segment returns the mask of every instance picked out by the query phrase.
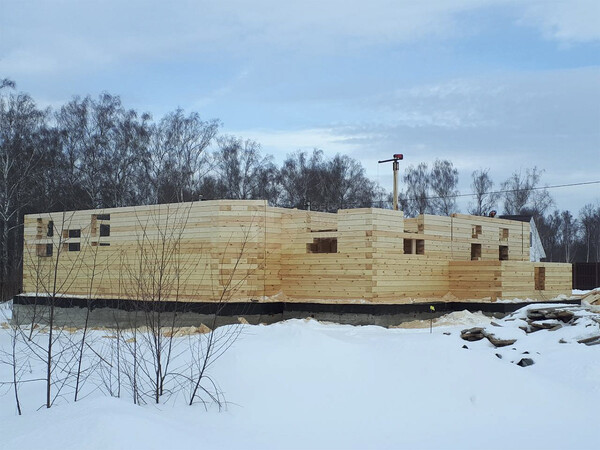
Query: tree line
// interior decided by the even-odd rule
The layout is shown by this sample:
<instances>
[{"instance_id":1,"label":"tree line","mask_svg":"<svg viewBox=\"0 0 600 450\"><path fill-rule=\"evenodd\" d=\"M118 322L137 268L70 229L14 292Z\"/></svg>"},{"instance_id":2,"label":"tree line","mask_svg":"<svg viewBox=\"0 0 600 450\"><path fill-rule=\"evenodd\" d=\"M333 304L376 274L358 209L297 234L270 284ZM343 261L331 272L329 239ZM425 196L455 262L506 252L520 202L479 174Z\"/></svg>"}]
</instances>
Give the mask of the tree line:
<instances>
[{"instance_id":1,"label":"tree line","mask_svg":"<svg viewBox=\"0 0 600 450\"><path fill-rule=\"evenodd\" d=\"M263 155L259 142L220 133L221 123L216 119L205 120L196 112L187 113L179 108L158 119L125 106L119 96L105 93L96 97L74 97L62 106L53 109L40 107L32 97L16 90L14 81L0 78L0 281L3 292L14 293L18 288L22 264L22 223L24 215L31 213L217 199L263 199L276 206L334 212L338 209L370 206L391 208L392 196L369 178L360 162L341 154L329 158L319 149L290 153L278 168L271 155ZM500 185L500 192L495 193L488 169L472 173L474 199L467 212L474 214L485 214L502 204L505 214L532 214L536 217L550 261L600 260L599 205L586 205L577 219L568 211L551 211L554 201L546 189L540 189L541 170L534 168L523 173L518 171ZM437 160L430 168L424 163L408 167L404 172L399 202L408 217L423 213L447 214L457 212L458 172L449 160Z\"/></svg>"}]
</instances>

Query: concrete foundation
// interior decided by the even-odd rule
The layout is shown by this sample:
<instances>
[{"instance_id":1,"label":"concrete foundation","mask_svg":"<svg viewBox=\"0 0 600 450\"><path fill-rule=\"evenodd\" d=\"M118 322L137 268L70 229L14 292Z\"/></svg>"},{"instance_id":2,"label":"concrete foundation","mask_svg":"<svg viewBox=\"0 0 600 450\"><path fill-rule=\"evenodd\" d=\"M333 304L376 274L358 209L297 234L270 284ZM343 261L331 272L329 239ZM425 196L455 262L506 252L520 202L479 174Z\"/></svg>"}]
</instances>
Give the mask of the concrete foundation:
<instances>
[{"instance_id":1,"label":"concrete foundation","mask_svg":"<svg viewBox=\"0 0 600 450\"><path fill-rule=\"evenodd\" d=\"M214 303L183 303L163 302L159 304L127 300L89 300L78 298L55 298L54 302L54 323L58 326L65 326L77 328L83 327L87 318L89 327L130 328L146 325L148 314L156 314L156 307L160 308L162 322L167 326L174 324L179 327L206 325L210 327L239 323L244 320L251 324L269 324L284 320L312 318L323 321L354 325L377 325L387 327L415 320L428 320L455 311L468 310L472 312L480 311L494 317L501 317L526 305L535 302L507 303L477 302L436 302L405 304L345 304L289 303L281 302L263 303L255 302L218 304ZM47 297L21 296L13 298L13 322L48 324L52 301ZM580 304L580 299L560 300L561 303ZM434 306L435 311L431 313L430 306Z\"/></svg>"}]
</instances>

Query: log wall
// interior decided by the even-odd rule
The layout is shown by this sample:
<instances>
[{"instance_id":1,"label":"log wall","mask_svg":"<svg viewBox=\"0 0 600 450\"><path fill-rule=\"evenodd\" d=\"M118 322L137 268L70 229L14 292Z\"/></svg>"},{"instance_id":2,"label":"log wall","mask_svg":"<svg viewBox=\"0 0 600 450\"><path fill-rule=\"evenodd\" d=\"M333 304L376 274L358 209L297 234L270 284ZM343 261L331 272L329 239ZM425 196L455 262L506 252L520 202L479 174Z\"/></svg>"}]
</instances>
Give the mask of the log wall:
<instances>
[{"instance_id":1,"label":"log wall","mask_svg":"<svg viewBox=\"0 0 600 450\"><path fill-rule=\"evenodd\" d=\"M549 300L560 295L570 295L570 288L572 281L570 271L572 265L563 263L524 262L520 261L451 261L449 265L450 292L459 299L481 299L486 298L492 300L517 298L522 299Z\"/></svg>"},{"instance_id":2,"label":"log wall","mask_svg":"<svg viewBox=\"0 0 600 450\"><path fill-rule=\"evenodd\" d=\"M421 298L439 298L450 294L461 299L525 297L542 300L570 292L571 275L570 264L529 263L529 224L501 219L454 214L448 217L425 215L410 219L404 218L402 212L369 208L341 210L334 214L269 207L264 201L219 200L203 202L81 211L25 216L24 290L29 293L50 293L107 298L138 298L148 300L216 301L229 299L261 301L281 293L289 301L337 301L408 302Z\"/></svg>"},{"instance_id":3,"label":"log wall","mask_svg":"<svg viewBox=\"0 0 600 450\"><path fill-rule=\"evenodd\" d=\"M274 281L275 275L266 271L268 258L272 258L276 268L280 232L281 212L268 211L264 202L214 201L208 202L109 209L101 211L90 210L25 217L24 290L31 293L57 293L73 295L115 298L170 299L215 301L235 290L237 298L249 298L279 290L280 284ZM101 236L100 225L111 227L108 236ZM52 248L52 255L41 255L49 244ZM48 236L48 226L52 222L52 236Z\"/></svg>"}]
</instances>

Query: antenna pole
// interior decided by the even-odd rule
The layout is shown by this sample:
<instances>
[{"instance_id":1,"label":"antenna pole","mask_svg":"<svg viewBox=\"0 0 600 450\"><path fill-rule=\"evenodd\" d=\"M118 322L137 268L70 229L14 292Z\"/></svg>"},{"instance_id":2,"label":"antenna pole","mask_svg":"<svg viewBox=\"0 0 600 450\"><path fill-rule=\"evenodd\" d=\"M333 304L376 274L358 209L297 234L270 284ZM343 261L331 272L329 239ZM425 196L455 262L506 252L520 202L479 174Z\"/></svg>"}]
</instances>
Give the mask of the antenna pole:
<instances>
[{"instance_id":1,"label":"antenna pole","mask_svg":"<svg viewBox=\"0 0 600 450\"><path fill-rule=\"evenodd\" d=\"M393 206L394 210L398 211L398 181L399 163L396 159L393 162Z\"/></svg>"},{"instance_id":2,"label":"antenna pole","mask_svg":"<svg viewBox=\"0 0 600 450\"><path fill-rule=\"evenodd\" d=\"M394 154L392 159L382 160L377 162L380 163L393 162L393 209L397 211L398 209L398 183L399 161L403 159L403 154Z\"/></svg>"}]
</instances>

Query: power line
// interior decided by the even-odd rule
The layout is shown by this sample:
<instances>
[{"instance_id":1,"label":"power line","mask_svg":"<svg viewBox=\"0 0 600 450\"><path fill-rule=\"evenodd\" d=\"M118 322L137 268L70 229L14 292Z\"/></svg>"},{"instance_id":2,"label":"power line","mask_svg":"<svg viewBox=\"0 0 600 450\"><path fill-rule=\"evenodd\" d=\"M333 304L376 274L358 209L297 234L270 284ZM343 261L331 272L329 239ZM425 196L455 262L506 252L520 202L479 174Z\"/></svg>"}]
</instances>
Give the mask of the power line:
<instances>
[{"instance_id":1,"label":"power line","mask_svg":"<svg viewBox=\"0 0 600 450\"><path fill-rule=\"evenodd\" d=\"M513 192L528 191L548 189L568 187L597 184L600 184L600 180L594 181L575 183L556 185L527 188L517 189L510 189L494 191L486 192L482 195L499 194ZM460 194L450 195L445 197L437 196L428 197L424 197L424 199L435 199L446 198L467 197L479 195L476 193L471 193L467 194ZM416 200L414 199L408 199L411 200Z\"/></svg>"},{"instance_id":2,"label":"power line","mask_svg":"<svg viewBox=\"0 0 600 450\"><path fill-rule=\"evenodd\" d=\"M481 195L499 194L511 192L516 192L528 190L530 191L537 190L561 188L588 185L600 184L600 180L596 181L592 181L546 186L535 187L531 188L513 189L509 189L486 192ZM466 197L476 196L476 193L470 193L466 194L460 194L450 195L446 197L436 196L423 197L422 199L433 200L431 199ZM353 203L345 203L343 208L354 207L364 207L368 205ZM380 204L379 205L389 204L390 200L378 200L370 202L370 205ZM411 201L418 200L415 198L409 198L403 200ZM322 206L315 202L311 206Z\"/></svg>"},{"instance_id":3,"label":"power line","mask_svg":"<svg viewBox=\"0 0 600 450\"><path fill-rule=\"evenodd\" d=\"M559 188L579 186L587 185L600 184L600 180L596 181L591 181L575 183L562 184L558 185L544 186L530 188L514 189L509 189L486 192L481 195L501 194L511 192L516 192L528 190L532 191L535 190L539 190ZM444 197L440 196L432 196L424 197L419 199L415 198L408 198L403 200L409 201L420 200L428 200L446 198L469 197L479 195L476 193L470 193L466 194L459 194L449 195ZM374 204L386 204L390 202L386 200L380 200L372 202Z\"/></svg>"}]
</instances>

